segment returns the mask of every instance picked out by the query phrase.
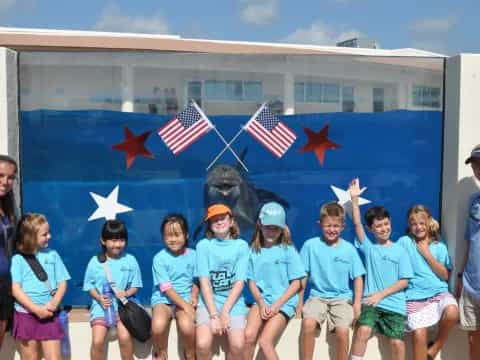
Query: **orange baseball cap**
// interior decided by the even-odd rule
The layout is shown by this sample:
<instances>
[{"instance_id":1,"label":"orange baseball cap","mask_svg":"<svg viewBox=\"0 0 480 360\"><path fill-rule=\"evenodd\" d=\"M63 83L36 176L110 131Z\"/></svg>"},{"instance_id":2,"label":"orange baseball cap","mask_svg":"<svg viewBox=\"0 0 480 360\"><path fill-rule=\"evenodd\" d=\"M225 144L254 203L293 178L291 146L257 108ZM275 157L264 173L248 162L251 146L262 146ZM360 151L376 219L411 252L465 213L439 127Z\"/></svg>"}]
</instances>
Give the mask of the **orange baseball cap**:
<instances>
[{"instance_id":1,"label":"orange baseball cap","mask_svg":"<svg viewBox=\"0 0 480 360\"><path fill-rule=\"evenodd\" d=\"M204 217L204 221L207 221L213 217L217 215L227 214L232 215L232 213L231 209L227 206L223 204L215 204L208 207L206 216Z\"/></svg>"}]
</instances>

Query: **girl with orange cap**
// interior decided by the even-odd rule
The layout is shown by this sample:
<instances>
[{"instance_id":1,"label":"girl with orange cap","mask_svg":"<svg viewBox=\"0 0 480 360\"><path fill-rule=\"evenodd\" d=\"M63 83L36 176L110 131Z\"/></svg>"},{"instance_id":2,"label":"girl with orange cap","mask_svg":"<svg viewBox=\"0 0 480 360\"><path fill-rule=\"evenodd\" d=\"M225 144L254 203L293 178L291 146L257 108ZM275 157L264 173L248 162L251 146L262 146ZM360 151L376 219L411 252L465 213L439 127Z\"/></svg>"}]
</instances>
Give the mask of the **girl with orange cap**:
<instances>
[{"instance_id":1,"label":"girl with orange cap","mask_svg":"<svg viewBox=\"0 0 480 360\"><path fill-rule=\"evenodd\" d=\"M231 209L227 206L222 204L216 204L209 207L204 220L208 224L205 236L197 245L197 274L199 279L201 294L200 301L196 316L197 333L196 340L197 359L210 359L214 336L226 335L229 347L228 352L228 359L242 359L245 342L244 330L246 323L246 316L247 310L242 292L247 275L249 252L248 244L244 240L239 238L239 228L233 217Z\"/></svg>"}]
</instances>

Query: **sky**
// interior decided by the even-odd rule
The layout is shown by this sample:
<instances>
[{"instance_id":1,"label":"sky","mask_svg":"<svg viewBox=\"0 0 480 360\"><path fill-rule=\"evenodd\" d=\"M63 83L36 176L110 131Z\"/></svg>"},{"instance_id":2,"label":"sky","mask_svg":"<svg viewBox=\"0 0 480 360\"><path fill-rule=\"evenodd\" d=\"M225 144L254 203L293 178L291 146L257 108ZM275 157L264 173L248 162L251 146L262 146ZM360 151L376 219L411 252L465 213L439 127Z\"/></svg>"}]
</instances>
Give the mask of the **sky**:
<instances>
[{"instance_id":1,"label":"sky","mask_svg":"<svg viewBox=\"0 0 480 360\"><path fill-rule=\"evenodd\" d=\"M277 42L323 45L333 45L339 41L355 37L366 37L377 41L381 48L390 49L411 47L451 55L463 52L480 52L480 41L478 34L479 0L422 0L405 0L401 1L383 0L204 0L200 1L174 0L145 0L125 1L82 0L78 1L64 0L0 0L0 26L35 28L110 31L179 35L185 38L197 38L240 41Z\"/></svg>"}]
</instances>

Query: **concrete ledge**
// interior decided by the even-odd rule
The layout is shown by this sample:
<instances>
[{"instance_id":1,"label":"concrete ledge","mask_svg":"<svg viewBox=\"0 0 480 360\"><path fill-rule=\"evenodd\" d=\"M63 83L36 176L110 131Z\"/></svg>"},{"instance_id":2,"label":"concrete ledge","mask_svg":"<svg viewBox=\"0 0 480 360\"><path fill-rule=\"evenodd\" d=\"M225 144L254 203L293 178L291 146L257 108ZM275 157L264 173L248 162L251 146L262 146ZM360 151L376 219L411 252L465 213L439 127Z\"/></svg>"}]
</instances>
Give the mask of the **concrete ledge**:
<instances>
[{"instance_id":1,"label":"concrete ledge","mask_svg":"<svg viewBox=\"0 0 480 360\"><path fill-rule=\"evenodd\" d=\"M91 335L89 323L84 318L86 312L74 312L71 317L70 330L70 337L72 345L72 360L84 360L89 358ZM282 359L300 359L299 348L299 337L301 325L301 319L293 319L289 324L278 344L277 349ZM443 351L436 359L468 359L468 346L466 333L457 328L452 333ZM317 338L315 352L315 359L334 359L335 351L334 346L335 340L333 335L327 334L322 330ZM388 346L383 338L375 336L369 341L365 358L370 360L385 359L390 359ZM15 352L13 339L7 336L0 354L0 360L20 360L19 354ZM169 359L180 359L177 338L177 332L173 321L169 339ZM144 344L135 343L135 359L151 359L151 341ZM118 344L115 340L110 340L108 344L108 354L106 358L110 360L120 359ZM224 353L217 343L214 359L225 359ZM411 351L410 340L407 335L407 359L411 359Z\"/></svg>"}]
</instances>

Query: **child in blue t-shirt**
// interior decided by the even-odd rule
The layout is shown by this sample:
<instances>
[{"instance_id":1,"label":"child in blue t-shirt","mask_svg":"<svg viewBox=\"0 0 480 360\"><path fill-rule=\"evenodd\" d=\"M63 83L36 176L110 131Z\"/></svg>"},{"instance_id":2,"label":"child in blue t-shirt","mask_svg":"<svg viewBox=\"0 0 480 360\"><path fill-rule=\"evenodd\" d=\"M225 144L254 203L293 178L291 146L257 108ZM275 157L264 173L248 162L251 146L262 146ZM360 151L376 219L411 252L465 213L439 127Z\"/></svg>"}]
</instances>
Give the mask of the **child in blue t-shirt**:
<instances>
[{"instance_id":1,"label":"child in blue t-shirt","mask_svg":"<svg viewBox=\"0 0 480 360\"><path fill-rule=\"evenodd\" d=\"M286 222L286 216L283 208L279 203L271 202L266 204L261 208L255 232L252 238L248 271L249 287L255 301L250 310L247 321L247 326L245 331L246 343L244 359L253 359L257 338L260 344L260 348L266 359L280 358L275 349L276 342L286 327L288 322L294 315L298 300L297 293L301 286L300 280L306 275L301 259L292 242L290 232Z\"/></svg>"},{"instance_id":2,"label":"child in blue t-shirt","mask_svg":"<svg viewBox=\"0 0 480 360\"><path fill-rule=\"evenodd\" d=\"M361 360L365 354L367 343L373 331L383 334L389 340L392 360L405 360L405 348L404 337L406 314L406 302L405 289L408 285L408 281L413 275L412 268L405 250L399 245L394 243L390 240L391 232L391 222L389 213L384 207L375 206L367 210L365 217L368 228L374 235L376 243L372 243L365 233L361 220L359 205L359 198L366 188L360 188L359 179L354 179L351 183L349 188L352 204L352 214L356 237L356 245L365 256L366 274L362 312L357 322L358 326L352 346L352 360Z\"/></svg>"},{"instance_id":3,"label":"child in blue t-shirt","mask_svg":"<svg viewBox=\"0 0 480 360\"><path fill-rule=\"evenodd\" d=\"M459 317L458 307L455 298L448 292L448 279L452 267L446 244L440 240L439 224L432 217L428 208L422 205L415 205L408 212L408 234L400 238L397 243L407 251L413 268L413 276L406 291L407 303L407 330L413 331L413 351L415 359L434 359L445 343L450 332L458 321ZM427 348L427 328L438 323L438 333L436 338Z\"/></svg>"},{"instance_id":4,"label":"child in blue t-shirt","mask_svg":"<svg viewBox=\"0 0 480 360\"><path fill-rule=\"evenodd\" d=\"M185 359L195 359L195 311L198 301L198 286L194 283L196 262L195 250L188 248L188 223L182 214L169 214L162 220L161 231L165 248L156 254L153 260L152 270L154 287L151 299L151 305L153 309L152 331L154 346L153 359L167 359L168 355L167 349L169 329L172 318L176 318L177 327L182 338Z\"/></svg>"},{"instance_id":5,"label":"child in blue t-shirt","mask_svg":"<svg viewBox=\"0 0 480 360\"><path fill-rule=\"evenodd\" d=\"M340 237L345 225L345 209L337 203L333 202L323 205L320 211L320 218L319 222L322 232L322 236L309 239L304 244L300 253L311 287L310 296L303 307L303 291L306 284L306 280L302 280L302 289L298 308L299 312L303 308L302 335L301 345L303 352L303 359L313 359L315 336L318 328L326 321L330 331L335 331L336 341L336 360L347 359L349 343L349 328L360 313L363 284L364 267L354 246ZM353 291L350 285L353 280Z\"/></svg>"},{"instance_id":6,"label":"child in blue t-shirt","mask_svg":"<svg viewBox=\"0 0 480 360\"><path fill-rule=\"evenodd\" d=\"M239 228L233 217L231 209L227 206L222 204L216 204L209 207L204 220L208 225L205 238L198 242L196 249L197 274L199 279L201 294L200 301L196 316L196 344L197 356L201 359L210 359L214 336L220 336L226 334L228 339L228 359L242 359L245 342L244 330L246 321L245 317L247 312L242 292L247 275L249 252L248 244L243 240L239 238Z\"/></svg>"},{"instance_id":7,"label":"child in blue t-shirt","mask_svg":"<svg viewBox=\"0 0 480 360\"><path fill-rule=\"evenodd\" d=\"M42 214L25 214L18 223L16 245L19 253L13 256L10 270L12 278L12 293L15 300L15 308L12 335L15 339L22 359L31 358L40 358L41 350L48 359L61 359L60 341L65 335L58 316L58 308L65 294L70 276L62 260L56 251L48 247L51 236L47 219ZM34 256L46 273L48 280L48 284L40 280L30 266L24 256Z\"/></svg>"},{"instance_id":8,"label":"child in blue t-shirt","mask_svg":"<svg viewBox=\"0 0 480 360\"><path fill-rule=\"evenodd\" d=\"M118 312L118 302L116 298L111 299L103 294L103 289L106 284L113 285L117 290L117 297L122 298L131 298L135 296L142 284L140 268L134 256L124 252L128 239L127 228L123 222L116 220L109 220L104 223L101 233L101 241L102 252L98 255L92 257L87 266L84 278L83 290L88 292L92 298L90 310L90 323L92 330L92 339L90 353L92 360L103 360L105 342L109 328L107 319L105 319L105 309L111 306ZM133 338L117 316L117 333L122 358L133 359ZM110 273L112 283L108 280L104 267L105 265Z\"/></svg>"}]
</instances>

